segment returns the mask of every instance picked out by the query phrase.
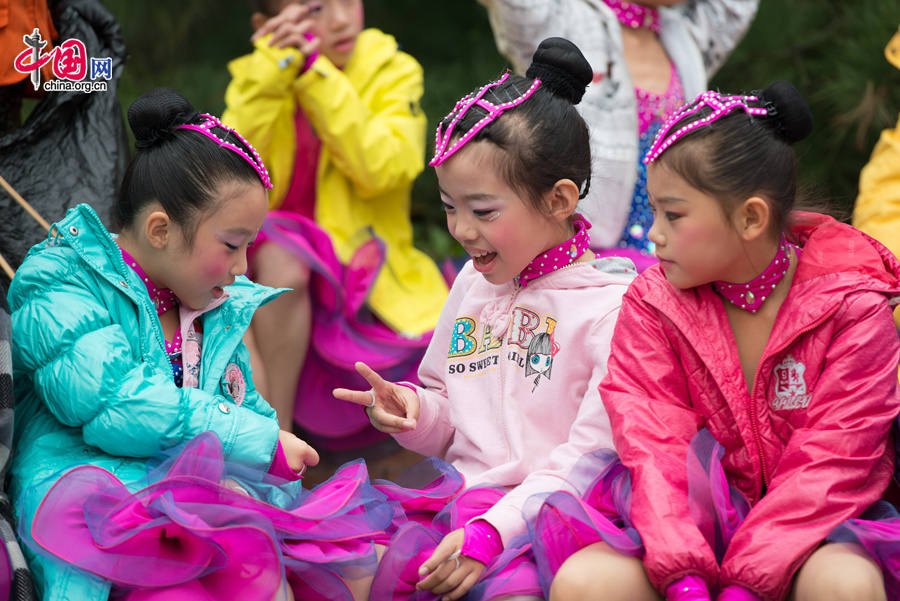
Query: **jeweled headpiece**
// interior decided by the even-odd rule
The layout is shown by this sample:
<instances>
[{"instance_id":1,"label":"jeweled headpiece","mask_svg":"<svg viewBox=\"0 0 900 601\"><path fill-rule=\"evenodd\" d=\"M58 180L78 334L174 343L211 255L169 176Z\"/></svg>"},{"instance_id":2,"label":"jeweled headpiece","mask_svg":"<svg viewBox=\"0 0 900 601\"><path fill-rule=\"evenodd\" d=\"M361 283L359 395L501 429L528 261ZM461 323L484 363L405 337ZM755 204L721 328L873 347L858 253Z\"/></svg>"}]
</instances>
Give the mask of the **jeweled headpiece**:
<instances>
[{"instance_id":1,"label":"jeweled headpiece","mask_svg":"<svg viewBox=\"0 0 900 601\"><path fill-rule=\"evenodd\" d=\"M682 137L725 116L737 110L742 110L751 116L765 116L769 114L767 108L749 105L760 99L756 96L724 95L714 91L707 91L702 93L691 103L669 117L657 133L653 143L642 162L648 165L658 158L666 149ZM678 123L687 117L698 112L705 107L709 107L712 111L706 116L686 124L672 131Z\"/></svg>"},{"instance_id":2,"label":"jeweled headpiece","mask_svg":"<svg viewBox=\"0 0 900 601\"><path fill-rule=\"evenodd\" d=\"M202 123L180 125L175 129L186 129L196 131L211 139L218 145L236 153L254 168L265 188L269 190L273 188L266 168L261 158L253 146L235 130L226 126L216 117L202 112L199 116L205 119ZM247 150L227 140L229 135L233 135L245 146ZM223 138L211 130L217 127L227 132ZM248 155L247 149L253 156Z\"/></svg>"},{"instance_id":3,"label":"jeweled headpiece","mask_svg":"<svg viewBox=\"0 0 900 601\"><path fill-rule=\"evenodd\" d=\"M459 100L447 116L439 123L435 136L435 151L434 156L429 163L430 166L436 166L442 163L470 140L481 130L505 111L519 105L532 95L541 83L540 79L535 79L529 88L519 96L503 103L495 104L483 98L485 93L492 88L499 86L508 79L510 73L506 73L498 80L487 84L474 93L468 95ZM450 142L453 137L455 127L473 106L477 106L488 112L485 116L461 136L450 146Z\"/></svg>"}]
</instances>

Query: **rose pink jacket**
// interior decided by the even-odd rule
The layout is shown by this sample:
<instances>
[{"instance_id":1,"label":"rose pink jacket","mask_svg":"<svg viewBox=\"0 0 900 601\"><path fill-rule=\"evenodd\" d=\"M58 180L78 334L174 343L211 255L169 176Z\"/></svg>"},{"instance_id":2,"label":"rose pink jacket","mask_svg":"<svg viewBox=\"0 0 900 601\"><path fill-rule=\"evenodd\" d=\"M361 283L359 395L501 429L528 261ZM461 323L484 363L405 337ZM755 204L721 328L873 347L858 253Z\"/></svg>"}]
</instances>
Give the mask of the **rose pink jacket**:
<instances>
[{"instance_id":1,"label":"rose pink jacket","mask_svg":"<svg viewBox=\"0 0 900 601\"><path fill-rule=\"evenodd\" d=\"M792 283L757 368L752 395L748 391L722 299L708 285L686 290L674 289L656 265L636 280L625 296L612 347L609 372L600 387L613 427L615 445L633 477L632 518L647 548L644 563L652 584L660 591L685 574L699 574L711 585L740 584L767 601L783 599L788 594L794 573L837 524L860 513L882 496L892 476L894 461L890 428L900 409L896 375L900 350L889 304L898 294L900 263L883 245L853 228L822 215L796 213L793 232L803 249ZM729 482L747 497L753 508L734 536L720 566L692 520L688 505L685 460L689 440L704 426L725 447L723 463Z\"/></svg>"},{"instance_id":2,"label":"rose pink jacket","mask_svg":"<svg viewBox=\"0 0 900 601\"><path fill-rule=\"evenodd\" d=\"M609 420L599 396L598 385L605 374L611 339L622 296L635 273L629 262L614 258L575 264L530 282L525 289L513 284L491 285L468 262L454 283L418 373L424 387L418 388L420 412L416 430L395 436L403 446L424 454L441 457L455 466L464 475L467 487L479 484L500 485L510 491L482 517L495 527L505 542L527 530L522 511L525 500L533 494L565 489L580 494L579 485L567 479L578 458L597 448L612 448Z\"/></svg>"}]
</instances>

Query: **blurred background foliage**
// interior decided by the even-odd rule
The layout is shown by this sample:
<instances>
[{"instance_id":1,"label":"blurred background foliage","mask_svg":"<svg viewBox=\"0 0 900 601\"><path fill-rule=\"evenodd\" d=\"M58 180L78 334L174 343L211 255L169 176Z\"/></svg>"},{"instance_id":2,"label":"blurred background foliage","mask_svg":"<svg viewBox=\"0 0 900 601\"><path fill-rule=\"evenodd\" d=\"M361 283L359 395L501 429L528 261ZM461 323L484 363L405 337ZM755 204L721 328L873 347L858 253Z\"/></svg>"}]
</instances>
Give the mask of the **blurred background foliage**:
<instances>
[{"instance_id":1,"label":"blurred background foliage","mask_svg":"<svg viewBox=\"0 0 900 601\"><path fill-rule=\"evenodd\" d=\"M710 86L733 92L762 88L775 78L792 81L808 99L815 119L814 133L796 147L801 157L801 181L818 203L826 203L848 218L856 195L859 170L865 164L881 130L893 126L900 110L900 73L884 59L884 46L900 24L900 0L762 0L757 17L748 33L723 69L713 79ZM224 110L224 92L229 80L226 62L250 50L249 2L210 0L157 0L148 3L129 0L104 0L119 21L129 53L119 91L123 113L135 98L152 87L165 85L183 92L197 108L219 114ZM484 9L476 1L426 2L419 0L365 0L367 25L395 35L402 48L418 59L425 69L425 94L422 104L429 118L428 141L430 148L434 127L460 96L500 73L507 65L496 49ZM428 167L416 182L413 194L413 215L417 244L437 259L459 251L446 231L433 171Z\"/></svg>"}]
</instances>

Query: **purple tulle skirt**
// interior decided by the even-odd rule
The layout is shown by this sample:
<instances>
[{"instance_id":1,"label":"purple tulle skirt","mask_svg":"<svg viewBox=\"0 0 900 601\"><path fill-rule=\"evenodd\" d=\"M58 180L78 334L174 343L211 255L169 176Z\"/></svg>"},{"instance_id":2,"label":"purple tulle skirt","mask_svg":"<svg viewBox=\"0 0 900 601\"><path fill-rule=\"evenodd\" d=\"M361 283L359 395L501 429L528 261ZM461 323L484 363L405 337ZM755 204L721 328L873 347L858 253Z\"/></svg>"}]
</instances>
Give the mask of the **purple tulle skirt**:
<instances>
[{"instance_id":1,"label":"purple tulle skirt","mask_svg":"<svg viewBox=\"0 0 900 601\"><path fill-rule=\"evenodd\" d=\"M256 245L270 241L289 251L311 268L312 329L309 349L298 384L294 420L308 432L311 444L333 450L357 448L386 437L371 426L366 415L355 404L336 401L330 392L336 387L367 388L368 384L355 372L354 363L362 360L390 381L416 381L418 365L431 338L431 333L413 338L402 336L375 318L364 305L377 275L385 262L385 246L374 236L360 246L346 265L340 263L328 234L311 220L297 214L284 211L269 211Z\"/></svg>"},{"instance_id":2,"label":"purple tulle skirt","mask_svg":"<svg viewBox=\"0 0 900 601\"><path fill-rule=\"evenodd\" d=\"M577 551L591 544L602 541L623 554L642 558L644 550L639 535L629 520L631 484L629 474L615 455L606 455L605 466L580 499L562 491L549 495L538 510L531 534L534 545L533 550L542 587L547 593L554 576L564 561ZM695 436L690 445L686 465L691 515L720 562L724 556L730 540L750 510L750 504L740 492L728 484L721 462L724 449L705 428ZM888 599L900 599L900 513L887 501L878 501L858 518L848 520L836 527L825 539L830 542L851 542L862 546L883 571Z\"/></svg>"},{"instance_id":3,"label":"purple tulle skirt","mask_svg":"<svg viewBox=\"0 0 900 601\"><path fill-rule=\"evenodd\" d=\"M149 461L148 475L139 482L125 484L107 470L86 464L63 473L44 497L34 517L30 532L19 532L34 551L76 567L112 583L112 597L129 601L201 601L227 599L272 601L289 586L296 599L307 601L352 601L348 581L374 577L370 599L438 599L437 595L415 591L419 567L431 554L444 535L488 510L505 494L503 489L478 487L466 490L463 476L449 464L433 457L422 461L400 476L403 485L387 481L369 481L364 461L346 463L330 479L309 491L294 483L224 460L220 440L210 431ZM528 536L524 535L493 561L466 599L489 599L512 594L541 594ZM388 546L379 564L376 546Z\"/></svg>"},{"instance_id":4,"label":"purple tulle skirt","mask_svg":"<svg viewBox=\"0 0 900 601\"><path fill-rule=\"evenodd\" d=\"M449 465L437 459L430 458L413 467L404 480L406 487L384 481L375 481L375 487L396 503L395 527L374 578L370 600L375 601L434 601L442 596L430 592L416 590L416 583L421 580L417 570L431 555L444 536L452 531L463 527L466 522L485 513L505 494L505 490L498 487L474 487L467 490L461 476ZM525 533L508 544L506 549L488 565L479 580L462 599L466 601L489 600L511 595L541 596L541 589L532 555L529 537ZM415 480L430 480L434 483L429 487L419 487ZM418 477L408 482L410 472ZM440 474L437 478L428 474Z\"/></svg>"},{"instance_id":5,"label":"purple tulle skirt","mask_svg":"<svg viewBox=\"0 0 900 601\"><path fill-rule=\"evenodd\" d=\"M639 534L629 520L631 487L629 473L612 451L600 450L583 458L575 470L583 472L592 469L595 476L588 486L584 487L585 493L579 498L567 492L556 492L544 497L529 528L539 580L545 597L549 595L550 583L563 562L578 550L596 542L605 542L621 553L636 557L642 556L643 550Z\"/></svg>"},{"instance_id":6,"label":"purple tulle skirt","mask_svg":"<svg viewBox=\"0 0 900 601\"><path fill-rule=\"evenodd\" d=\"M106 470L90 465L73 468L56 481L36 511L30 533L20 533L35 551L65 562L113 583L113 596L135 601L231 599L270 601L288 584L298 600L352 600L346 581L373 575L378 562L374 544L396 530L394 505L369 482L364 462L344 464L331 479L312 489L223 461L221 442L209 431L156 461L145 481L127 486Z\"/></svg>"}]
</instances>

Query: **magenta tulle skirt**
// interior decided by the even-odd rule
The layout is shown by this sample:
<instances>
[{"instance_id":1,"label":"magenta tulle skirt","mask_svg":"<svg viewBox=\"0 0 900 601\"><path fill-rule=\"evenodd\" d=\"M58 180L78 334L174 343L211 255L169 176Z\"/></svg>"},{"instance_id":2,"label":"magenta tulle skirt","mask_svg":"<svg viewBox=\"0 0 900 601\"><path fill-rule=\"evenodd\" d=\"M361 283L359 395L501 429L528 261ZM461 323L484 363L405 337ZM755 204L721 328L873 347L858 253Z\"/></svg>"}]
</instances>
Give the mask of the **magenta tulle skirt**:
<instances>
[{"instance_id":1,"label":"magenta tulle skirt","mask_svg":"<svg viewBox=\"0 0 900 601\"><path fill-rule=\"evenodd\" d=\"M368 388L368 384L355 372L354 363L362 360L389 381L417 381L418 365L431 338L431 333L414 338L402 336L381 322L364 306L375 279L385 260L385 246L375 235L359 247L346 266L340 263L328 234L311 220L295 213L283 211L269 211L256 244L270 241L288 250L311 269L312 326L309 349L298 383L294 419L308 433L311 444L333 450L357 448L387 437L371 427L366 415L355 404L336 401L330 392L337 387Z\"/></svg>"},{"instance_id":2,"label":"magenta tulle skirt","mask_svg":"<svg viewBox=\"0 0 900 601\"><path fill-rule=\"evenodd\" d=\"M419 470L418 480L432 480L433 485L424 488L417 486L415 481L405 483L407 487L384 481L375 481L375 487L396 503L395 530L387 543L387 548L375 574L370 597L371 601L434 601L442 597L431 592L416 590L416 584L421 578L418 574L419 567L429 558L445 535L463 526L468 521L485 513L505 494L505 490L498 487L474 487L467 490L461 476L449 465L437 459L430 458L413 467L411 473ZM468 601L495 599L511 595L534 596L538 597L542 595L528 535L524 534L507 544L506 549L488 565L478 581L462 599ZM437 479L428 472L441 474Z\"/></svg>"},{"instance_id":3,"label":"magenta tulle skirt","mask_svg":"<svg viewBox=\"0 0 900 601\"><path fill-rule=\"evenodd\" d=\"M541 503L529 528L533 546L533 552L539 580L544 596L548 596L552 579L564 561L578 550L596 542L605 542L620 553L636 557L642 556L643 550L639 534L629 520L631 486L629 473L613 451L599 450L583 458L573 471L594 474L593 479L582 489L586 491L580 498L566 492L554 492L542 499L534 498L533 503ZM580 480L579 476L570 476L570 480Z\"/></svg>"},{"instance_id":4,"label":"magenta tulle skirt","mask_svg":"<svg viewBox=\"0 0 900 601\"><path fill-rule=\"evenodd\" d=\"M220 441L214 433L208 432L149 461L148 475L139 482L125 484L107 470L89 465L72 468L57 479L38 507L29 532L19 534L35 552L76 567L112 583L112 598L130 601L210 601L215 600L268 601L283 598L288 586L296 599L307 601L352 601L349 582L374 577L370 599L438 599L437 595L415 591L418 569L445 534L488 510L505 492L499 488L466 488L463 476L449 464L433 457L422 461L400 476L403 485L386 481L369 481L364 461L346 463L330 479L309 491L292 482L224 460ZM509 594L541 594L527 533L495 559L465 599L490 599ZM388 546L379 564L377 550L379 545Z\"/></svg>"},{"instance_id":5,"label":"magenta tulle skirt","mask_svg":"<svg viewBox=\"0 0 900 601\"><path fill-rule=\"evenodd\" d=\"M223 461L221 442L209 431L156 460L145 480L127 486L106 470L90 465L73 468L56 481L37 509L30 532L19 533L35 551L70 564L112 583L112 596L137 601L240 599L244 601L271 601L289 585L298 600L352 600L346 581L373 575L378 563L374 544L396 530L394 505L369 483L365 464L360 461L343 465L332 478L313 489Z\"/></svg>"},{"instance_id":6,"label":"magenta tulle skirt","mask_svg":"<svg viewBox=\"0 0 900 601\"><path fill-rule=\"evenodd\" d=\"M553 493L546 498L537 513L531 533L535 558L542 587L547 592L554 576L564 561L577 551L591 544L603 541L621 553L635 557L643 557L643 548L639 535L629 520L631 483L628 472L615 455L608 454L605 466L581 498L562 492ZM686 463L689 492L689 506L692 517L719 561L723 558L732 537L750 510L750 504L739 491L728 484L721 460L725 449L703 428L691 442ZM900 513L887 501L878 501L856 519L847 520L832 531L825 540L832 542L850 542L863 546L883 571L888 599L900 599Z\"/></svg>"}]
</instances>

